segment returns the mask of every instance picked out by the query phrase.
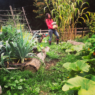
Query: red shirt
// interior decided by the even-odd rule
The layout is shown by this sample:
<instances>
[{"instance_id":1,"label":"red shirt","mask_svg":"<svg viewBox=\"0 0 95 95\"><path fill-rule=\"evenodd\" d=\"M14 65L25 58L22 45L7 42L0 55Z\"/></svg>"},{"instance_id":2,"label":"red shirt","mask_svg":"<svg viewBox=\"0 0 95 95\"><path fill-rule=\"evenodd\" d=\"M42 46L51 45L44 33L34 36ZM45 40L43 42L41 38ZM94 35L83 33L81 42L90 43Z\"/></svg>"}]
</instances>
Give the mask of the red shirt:
<instances>
[{"instance_id":1,"label":"red shirt","mask_svg":"<svg viewBox=\"0 0 95 95\"><path fill-rule=\"evenodd\" d=\"M48 29L53 29L52 22L54 21L51 19L47 19L45 20L47 25Z\"/></svg>"}]
</instances>

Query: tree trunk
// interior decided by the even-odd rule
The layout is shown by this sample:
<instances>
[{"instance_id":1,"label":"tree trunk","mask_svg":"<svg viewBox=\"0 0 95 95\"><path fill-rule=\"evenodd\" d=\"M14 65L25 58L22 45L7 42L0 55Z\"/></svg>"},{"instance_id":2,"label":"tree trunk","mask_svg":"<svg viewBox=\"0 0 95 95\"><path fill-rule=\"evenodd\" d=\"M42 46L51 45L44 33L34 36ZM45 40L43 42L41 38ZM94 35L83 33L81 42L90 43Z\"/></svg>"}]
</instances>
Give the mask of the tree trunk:
<instances>
[{"instance_id":1,"label":"tree trunk","mask_svg":"<svg viewBox=\"0 0 95 95\"><path fill-rule=\"evenodd\" d=\"M24 65L22 68L24 68L24 70L29 70L33 72L36 72L40 67L41 66L41 61L44 62L45 58L46 58L46 52L48 52L50 48L49 47L47 47L45 49L43 49L42 52L37 54L37 56L36 57L38 57L38 58L34 58L29 62ZM40 58L38 59L38 58ZM39 59L41 59L39 60ZM42 60L40 61L40 60Z\"/></svg>"}]
</instances>

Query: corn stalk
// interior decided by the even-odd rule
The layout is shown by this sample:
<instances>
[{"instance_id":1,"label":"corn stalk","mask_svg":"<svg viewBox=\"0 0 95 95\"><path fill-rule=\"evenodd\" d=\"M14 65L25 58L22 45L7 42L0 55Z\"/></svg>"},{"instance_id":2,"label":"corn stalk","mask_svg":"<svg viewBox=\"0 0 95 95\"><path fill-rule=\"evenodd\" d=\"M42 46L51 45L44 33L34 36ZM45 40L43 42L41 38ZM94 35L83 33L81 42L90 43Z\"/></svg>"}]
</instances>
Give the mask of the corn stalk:
<instances>
[{"instance_id":1,"label":"corn stalk","mask_svg":"<svg viewBox=\"0 0 95 95\"><path fill-rule=\"evenodd\" d=\"M84 10L88 8L89 7L86 7L82 9L83 5L86 3L89 5L87 2L83 2L82 0L78 0L74 1L70 0L45 0L46 5L47 5L44 9L44 11L46 7L50 8L49 7L51 3L53 5L53 9L51 10L50 10L53 20L56 21L59 27L58 30L62 32L63 31L64 33L65 28L69 28L70 26L71 23L71 27L74 28L76 23L78 22L78 20L80 17L84 20L82 17ZM77 8L76 9L76 5L79 5L80 3L81 1L82 3L80 7L82 10L81 10ZM77 20L75 22L74 20L74 16L76 16L78 14ZM88 18L87 15L88 14L85 14L87 18Z\"/></svg>"}]
</instances>

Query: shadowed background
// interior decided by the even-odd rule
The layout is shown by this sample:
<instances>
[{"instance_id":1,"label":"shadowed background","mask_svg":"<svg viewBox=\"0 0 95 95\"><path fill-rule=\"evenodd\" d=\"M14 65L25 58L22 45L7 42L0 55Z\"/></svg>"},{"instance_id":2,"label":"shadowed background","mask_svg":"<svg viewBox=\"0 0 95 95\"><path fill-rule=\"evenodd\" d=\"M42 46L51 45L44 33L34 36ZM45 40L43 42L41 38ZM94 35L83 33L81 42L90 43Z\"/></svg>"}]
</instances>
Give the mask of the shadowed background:
<instances>
[{"instance_id":1,"label":"shadowed background","mask_svg":"<svg viewBox=\"0 0 95 95\"><path fill-rule=\"evenodd\" d=\"M38 15L32 11L36 9L37 9L34 5L33 7L34 0L0 0L0 10L7 10L5 9L9 10L9 8L10 4L13 8L14 10L14 8L21 9L23 6L25 8L26 14L29 22L32 29L47 29L47 27L43 19L45 18L34 18ZM90 5L89 10L90 11L94 12L95 10L95 0L86 0L84 1L88 1Z\"/></svg>"}]
</instances>

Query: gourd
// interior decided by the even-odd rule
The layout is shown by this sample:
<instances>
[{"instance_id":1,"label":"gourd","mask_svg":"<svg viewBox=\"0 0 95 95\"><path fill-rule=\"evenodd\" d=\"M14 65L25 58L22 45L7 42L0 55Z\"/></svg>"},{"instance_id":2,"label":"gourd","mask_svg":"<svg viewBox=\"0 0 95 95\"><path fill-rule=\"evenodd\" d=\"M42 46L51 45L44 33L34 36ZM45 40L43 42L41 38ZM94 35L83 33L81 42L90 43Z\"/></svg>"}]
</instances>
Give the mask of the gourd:
<instances>
[{"instance_id":1,"label":"gourd","mask_svg":"<svg viewBox=\"0 0 95 95\"><path fill-rule=\"evenodd\" d=\"M53 21L52 26L53 24L53 29L57 29L58 27L55 21L54 23Z\"/></svg>"}]
</instances>

